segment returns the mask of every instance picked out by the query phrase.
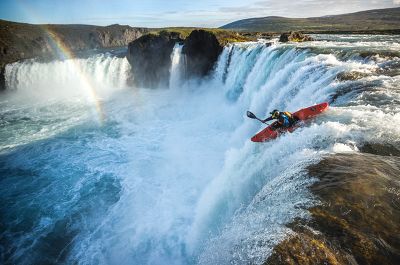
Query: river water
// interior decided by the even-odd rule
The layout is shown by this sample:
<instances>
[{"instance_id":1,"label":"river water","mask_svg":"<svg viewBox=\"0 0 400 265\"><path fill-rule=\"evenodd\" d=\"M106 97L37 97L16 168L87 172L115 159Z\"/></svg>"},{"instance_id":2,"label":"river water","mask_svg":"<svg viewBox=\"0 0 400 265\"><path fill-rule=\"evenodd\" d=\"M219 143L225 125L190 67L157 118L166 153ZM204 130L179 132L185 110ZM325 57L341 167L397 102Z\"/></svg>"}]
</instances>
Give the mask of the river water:
<instances>
[{"instance_id":1,"label":"river water","mask_svg":"<svg viewBox=\"0 0 400 265\"><path fill-rule=\"evenodd\" d=\"M92 55L87 58L43 62L32 60L11 64L6 67L7 92L0 97L0 207L1 223L0 250L2 263L19 264L247 264L262 264L271 253L274 246L293 232L285 225L297 218L309 218L308 208L320 203L308 189L316 180L308 174L307 167L316 164L328 154L369 152L378 155L400 155L400 36L340 35L315 35L317 41L297 44L241 43L225 47L211 75L201 80L184 80L184 57L181 53L182 47L177 45L172 54L170 87L163 89L134 88L129 85L133 77L127 59L108 53ZM263 125L244 116L248 109L264 119L272 109L292 111L328 100L331 105L329 110L304 126L271 142L256 144L249 140Z\"/></svg>"}]
</instances>

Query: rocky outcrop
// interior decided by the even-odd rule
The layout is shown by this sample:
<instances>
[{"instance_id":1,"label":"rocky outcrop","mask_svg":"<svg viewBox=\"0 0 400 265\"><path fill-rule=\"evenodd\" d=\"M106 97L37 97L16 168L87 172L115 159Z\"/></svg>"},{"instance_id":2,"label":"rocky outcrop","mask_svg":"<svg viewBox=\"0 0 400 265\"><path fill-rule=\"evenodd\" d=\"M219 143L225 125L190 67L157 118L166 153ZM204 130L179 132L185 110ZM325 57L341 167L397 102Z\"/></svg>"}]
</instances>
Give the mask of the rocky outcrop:
<instances>
[{"instance_id":1,"label":"rocky outcrop","mask_svg":"<svg viewBox=\"0 0 400 265\"><path fill-rule=\"evenodd\" d=\"M221 32L214 33L210 31L202 30L193 30L184 40L184 34L176 32L170 32L164 31L157 34L147 34L129 44L127 58L132 67L134 78L134 84L137 86L153 88L158 87L168 87L168 83L170 74L171 56L175 43L180 42L184 44L182 52L185 57L185 78L205 77L213 68L223 48L222 42L228 43L228 40L242 39L243 37L235 35L231 33Z\"/></svg>"},{"instance_id":2,"label":"rocky outcrop","mask_svg":"<svg viewBox=\"0 0 400 265\"><path fill-rule=\"evenodd\" d=\"M186 69L187 77L202 77L206 75L211 71L219 56L223 49L223 48L216 36L216 35L211 32L203 30L193 30L189 36L186 39L184 43L183 52L186 58Z\"/></svg>"},{"instance_id":3,"label":"rocky outcrop","mask_svg":"<svg viewBox=\"0 0 400 265\"><path fill-rule=\"evenodd\" d=\"M399 264L400 258L400 195L399 168L400 158L393 156L383 156L367 154L338 154L327 158L309 168L310 174L320 180L310 187L312 193L323 203L310 209L311 220L297 220L289 226L296 234L277 245L265 264L326 264L330 265L343 264Z\"/></svg>"},{"instance_id":4,"label":"rocky outcrop","mask_svg":"<svg viewBox=\"0 0 400 265\"><path fill-rule=\"evenodd\" d=\"M127 46L129 42L133 41L148 31L147 29L139 28L133 28L129 26L117 25L106 26L106 27L86 25L35 25L22 23L18 23L0 20L0 69L4 68L6 64L14 62L22 59L37 58L47 58L51 59L56 58L60 55L60 48L72 53L93 49L98 49ZM1 86L1 77L0 78L0 88Z\"/></svg>"},{"instance_id":5,"label":"rocky outcrop","mask_svg":"<svg viewBox=\"0 0 400 265\"><path fill-rule=\"evenodd\" d=\"M352 81L356 80L361 79L368 76L368 74L366 73L355 71L351 71L349 72L342 72L337 75L337 79L342 82L343 81Z\"/></svg>"},{"instance_id":6,"label":"rocky outcrop","mask_svg":"<svg viewBox=\"0 0 400 265\"><path fill-rule=\"evenodd\" d=\"M282 42L299 42L310 41L314 40L309 36L301 33L302 32L297 32L293 31L292 32L286 33L281 34L279 41Z\"/></svg>"},{"instance_id":7,"label":"rocky outcrop","mask_svg":"<svg viewBox=\"0 0 400 265\"><path fill-rule=\"evenodd\" d=\"M5 67L0 67L0 91L3 90L5 90L6 86L5 81Z\"/></svg>"},{"instance_id":8,"label":"rocky outcrop","mask_svg":"<svg viewBox=\"0 0 400 265\"><path fill-rule=\"evenodd\" d=\"M176 42L183 41L179 33L173 32L162 32L159 34L147 34L129 44L127 58L132 67L132 70L134 74L134 79L133 81L136 86L152 88L159 87L168 87L169 73L171 62L171 53Z\"/></svg>"}]
</instances>

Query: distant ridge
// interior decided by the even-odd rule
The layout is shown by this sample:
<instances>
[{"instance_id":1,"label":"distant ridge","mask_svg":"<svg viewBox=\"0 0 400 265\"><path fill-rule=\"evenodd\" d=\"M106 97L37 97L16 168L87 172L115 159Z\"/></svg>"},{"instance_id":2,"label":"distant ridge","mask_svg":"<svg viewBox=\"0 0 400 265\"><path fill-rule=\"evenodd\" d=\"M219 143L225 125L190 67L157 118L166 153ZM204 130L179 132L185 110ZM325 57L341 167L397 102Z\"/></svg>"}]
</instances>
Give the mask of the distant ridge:
<instances>
[{"instance_id":1,"label":"distant ridge","mask_svg":"<svg viewBox=\"0 0 400 265\"><path fill-rule=\"evenodd\" d=\"M127 46L129 42L136 39L149 30L142 28L135 28L124 25L117 25L101 26L74 24L33 24L13 22L0 19L0 73L5 64L17 61L23 59L38 57L47 57L58 56L59 52L55 46L61 45L63 49L67 49L70 52L75 52L96 49Z\"/></svg>"},{"instance_id":2,"label":"distant ridge","mask_svg":"<svg viewBox=\"0 0 400 265\"><path fill-rule=\"evenodd\" d=\"M339 15L332 15L319 17L301 18L290 18L275 16L256 18L252 18L240 20L222 26L223 29L230 29L240 31L252 31L275 32L300 31L316 32L329 31L375 31L396 30L400 30L400 8L396 8L378 9Z\"/></svg>"}]
</instances>

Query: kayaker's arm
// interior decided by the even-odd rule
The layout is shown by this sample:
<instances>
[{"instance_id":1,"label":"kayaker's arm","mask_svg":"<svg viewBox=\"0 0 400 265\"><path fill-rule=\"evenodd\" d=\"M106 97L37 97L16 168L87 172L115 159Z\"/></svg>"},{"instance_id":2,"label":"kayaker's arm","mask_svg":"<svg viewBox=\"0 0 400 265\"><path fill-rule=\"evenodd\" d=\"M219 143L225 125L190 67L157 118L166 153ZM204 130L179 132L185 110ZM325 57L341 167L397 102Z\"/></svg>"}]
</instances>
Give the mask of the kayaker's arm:
<instances>
[{"instance_id":1,"label":"kayaker's arm","mask_svg":"<svg viewBox=\"0 0 400 265\"><path fill-rule=\"evenodd\" d=\"M269 117L263 120L264 123L268 121L269 121L273 120L272 116L270 117Z\"/></svg>"}]
</instances>

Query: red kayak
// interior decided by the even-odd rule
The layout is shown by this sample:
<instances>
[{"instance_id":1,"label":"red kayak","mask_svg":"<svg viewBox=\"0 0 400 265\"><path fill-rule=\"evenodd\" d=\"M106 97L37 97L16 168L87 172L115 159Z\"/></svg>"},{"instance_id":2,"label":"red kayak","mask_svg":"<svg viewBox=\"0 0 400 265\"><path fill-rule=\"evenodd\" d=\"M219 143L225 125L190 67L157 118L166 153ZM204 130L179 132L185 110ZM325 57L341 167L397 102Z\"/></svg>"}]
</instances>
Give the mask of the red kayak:
<instances>
[{"instance_id":1,"label":"red kayak","mask_svg":"<svg viewBox=\"0 0 400 265\"><path fill-rule=\"evenodd\" d=\"M251 138L251 141L256 142L263 142L277 138L281 134L287 132L287 131L292 132L300 126L294 125L288 128L282 128L276 129L278 121L276 121L261 131ZM326 102L319 104L306 108L300 110L292 114L299 121L303 121L311 118L323 112L328 109L329 104Z\"/></svg>"}]
</instances>

